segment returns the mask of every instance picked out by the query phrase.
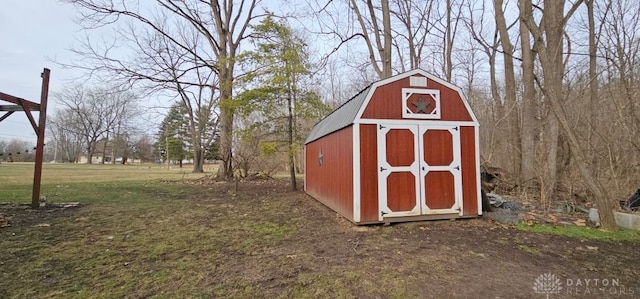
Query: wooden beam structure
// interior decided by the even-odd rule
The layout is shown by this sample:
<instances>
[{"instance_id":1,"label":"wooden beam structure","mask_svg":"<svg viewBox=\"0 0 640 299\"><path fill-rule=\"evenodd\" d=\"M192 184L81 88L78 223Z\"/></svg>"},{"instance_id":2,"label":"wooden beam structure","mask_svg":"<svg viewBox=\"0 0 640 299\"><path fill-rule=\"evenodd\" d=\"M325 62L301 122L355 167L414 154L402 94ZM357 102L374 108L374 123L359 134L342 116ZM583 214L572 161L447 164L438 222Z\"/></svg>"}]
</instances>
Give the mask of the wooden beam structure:
<instances>
[{"instance_id":1,"label":"wooden beam structure","mask_svg":"<svg viewBox=\"0 0 640 299\"><path fill-rule=\"evenodd\" d=\"M31 204L32 208L38 208L40 203L40 195L42 172L42 168L44 153L44 143L45 137L46 115L50 75L50 70L45 67L41 75L42 81L40 99L40 104L28 100L0 92L0 100L14 104L15 105L0 105L0 111L8 112L0 117L0 122L4 120L17 111L24 111L30 122L37 136L37 142L36 147L34 172ZM32 114L32 110L40 113L37 124Z\"/></svg>"}]
</instances>

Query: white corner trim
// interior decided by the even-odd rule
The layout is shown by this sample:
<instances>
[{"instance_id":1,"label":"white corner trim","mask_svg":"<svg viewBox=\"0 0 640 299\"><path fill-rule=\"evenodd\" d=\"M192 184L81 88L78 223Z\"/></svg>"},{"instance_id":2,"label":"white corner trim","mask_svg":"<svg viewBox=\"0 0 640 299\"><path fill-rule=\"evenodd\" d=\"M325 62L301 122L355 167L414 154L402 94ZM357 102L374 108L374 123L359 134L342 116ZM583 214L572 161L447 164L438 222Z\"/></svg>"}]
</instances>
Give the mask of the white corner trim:
<instances>
[{"instance_id":1,"label":"white corner trim","mask_svg":"<svg viewBox=\"0 0 640 299\"><path fill-rule=\"evenodd\" d=\"M475 126L474 129L475 141L476 169L476 173L477 199L478 203L477 207L478 211L478 215L482 215L483 214L482 207L482 202L481 183L480 160L480 145L479 141L480 137L479 132L479 126Z\"/></svg>"},{"instance_id":2,"label":"white corner trim","mask_svg":"<svg viewBox=\"0 0 640 299\"><path fill-rule=\"evenodd\" d=\"M353 219L356 223L360 222L361 216L361 192L360 188L361 184L360 180L361 176L360 171L360 128L358 123L354 123L352 132L353 136L353 154L353 195Z\"/></svg>"}]
</instances>

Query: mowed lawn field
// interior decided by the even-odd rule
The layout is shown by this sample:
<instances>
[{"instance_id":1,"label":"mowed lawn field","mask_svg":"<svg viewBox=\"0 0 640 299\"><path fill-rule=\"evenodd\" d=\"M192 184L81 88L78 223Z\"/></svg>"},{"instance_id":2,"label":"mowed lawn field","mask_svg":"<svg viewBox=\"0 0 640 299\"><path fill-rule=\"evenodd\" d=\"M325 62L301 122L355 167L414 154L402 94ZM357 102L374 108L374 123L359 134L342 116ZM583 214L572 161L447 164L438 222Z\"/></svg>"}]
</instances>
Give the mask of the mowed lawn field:
<instances>
[{"instance_id":1,"label":"mowed lawn field","mask_svg":"<svg viewBox=\"0 0 640 299\"><path fill-rule=\"evenodd\" d=\"M11 218L11 226L0 228L0 298L411 298L547 298L634 298L640 294L640 260L635 253L640 245L640 235L634 231L603 232L593 228L508 226L480 219L405 223L388 226L355 226L302 192L288 191L287 180L217 182L202 174L191 174L190 169L155 165L92 165L44 164L42 193L48 203L79 202L80 206L68 208L50 207L33 210L22 204L30 201L33 164L3 164L0 171L0 215ZM543 280L542 274L554 275L559 280ZM535 231L549 231L556 234L542 234Z\"/></svg>"}]
</instances>

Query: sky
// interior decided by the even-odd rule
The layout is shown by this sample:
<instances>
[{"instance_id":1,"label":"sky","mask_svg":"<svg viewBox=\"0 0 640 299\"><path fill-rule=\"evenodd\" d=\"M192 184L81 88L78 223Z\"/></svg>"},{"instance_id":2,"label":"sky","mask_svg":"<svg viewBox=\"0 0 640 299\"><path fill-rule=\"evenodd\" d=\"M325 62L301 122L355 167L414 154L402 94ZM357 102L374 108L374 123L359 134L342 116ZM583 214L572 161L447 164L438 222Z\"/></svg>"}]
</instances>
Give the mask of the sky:
<instances>
[{"instance_id":1,"label":"sky","mask_svg":"<svg viewBox=\"0 0 640 299\"><path fill-rule=\"evenodd\" d=\"M40 75L44 68L49 68L51 72L48 115L52 114L56 107L55 102L52 98L52 93L58 91L71 80L82 75L79 71L63 69L55 64L52 60L68 61L74 58L72 53L68 50L75 42L75 36L82 34L72 19L75 15L74 8L69 5L53 0L2 0L2 9L0 9L0 91L18 97L39 103L40 99L41 80ZM35 143L36 136L24 112L17 112L0 123L0 139L21 139ZM11 103L0 101L0 105L6 105ZM37 111L34 115L37 121Z\"/></svg>"}]
</instances>

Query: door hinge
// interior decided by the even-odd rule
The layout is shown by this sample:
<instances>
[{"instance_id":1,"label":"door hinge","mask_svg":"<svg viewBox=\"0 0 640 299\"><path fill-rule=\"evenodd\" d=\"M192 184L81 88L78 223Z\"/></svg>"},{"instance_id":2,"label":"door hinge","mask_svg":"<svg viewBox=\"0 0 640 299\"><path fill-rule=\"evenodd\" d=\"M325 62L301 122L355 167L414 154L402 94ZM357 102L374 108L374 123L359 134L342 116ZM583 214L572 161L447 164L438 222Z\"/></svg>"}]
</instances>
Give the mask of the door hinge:
<instances>
[{"instance_id":1,"label":"door hinge","mask_svg":"<svg viewBox=\"0 0 640 299\"><path fill-rule=\"evenodd\" d=\"M380 172L382 172L388 169L381 167L380 168Z\"/></svg>"},{"instance_id":2,"label":"door hinge","mask_svg":"<svg viewBox=\"0 0 640 299\"><path fill-rule=\"evenodd\" d=\"M452 129L458 131L458 126L457 126Z\"/></svg>"},{"instance_id":3,"label":"door hinge","mask_svg":"<svg viewBox=\"0 0 640 299\"><path fill-rule=\"evenodd\" d=\"M384 128L387 128L381 124L379 126L380 131L381 130Z\"/></svg>"},{"instance_id":4,"label":"door hinge","mask_svg":"<svg viewBox=\"0 0 640 299\"><path fill-rule=\"evenodd\" d=\"M460 169L460 167L459 166L455 166L454 169L459 171Z\"/></svg>"},{"instance_id":5,"label":"door hinge","mask_svg":"<svg viewBox=\"0 0 640 299\"><path fill-rule=\"evenodd\" d=\"M379 212L381 213L381 216L383 216L389 213L386 212L384 211Z\"/></svg>"}]
</instances>

